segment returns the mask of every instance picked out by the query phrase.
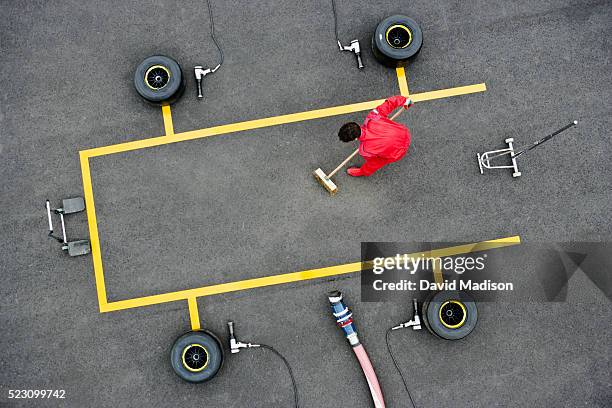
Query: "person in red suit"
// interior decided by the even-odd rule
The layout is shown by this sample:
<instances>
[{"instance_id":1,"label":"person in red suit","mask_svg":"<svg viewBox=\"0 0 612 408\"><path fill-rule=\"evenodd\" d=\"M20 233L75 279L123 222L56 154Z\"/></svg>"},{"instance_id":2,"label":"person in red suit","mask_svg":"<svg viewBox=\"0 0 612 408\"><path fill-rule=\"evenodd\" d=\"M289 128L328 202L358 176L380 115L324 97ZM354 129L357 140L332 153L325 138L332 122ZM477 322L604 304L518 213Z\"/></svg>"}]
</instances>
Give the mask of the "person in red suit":
<instances>
[{"instance_id":1,"label":"person in red suit","mask_svg":"<svg viewBox=\"0 0 612 408\"><path fill-rule=\"evenodd\" d=\"M410 144L410 133L407 127L388 118L389 114L402 105L406 110L413 105L412 101L403 96L392 96L379 106L368 114L362 126L354 122L350 122L343 125L338 132L339 139L344 142L350 142L356 139L359 141L359 154L366 160L361 167L350 167L346 172L351 176L370 176L387 164L398 161L406 154Z\"/></svg>"}]
</instances>

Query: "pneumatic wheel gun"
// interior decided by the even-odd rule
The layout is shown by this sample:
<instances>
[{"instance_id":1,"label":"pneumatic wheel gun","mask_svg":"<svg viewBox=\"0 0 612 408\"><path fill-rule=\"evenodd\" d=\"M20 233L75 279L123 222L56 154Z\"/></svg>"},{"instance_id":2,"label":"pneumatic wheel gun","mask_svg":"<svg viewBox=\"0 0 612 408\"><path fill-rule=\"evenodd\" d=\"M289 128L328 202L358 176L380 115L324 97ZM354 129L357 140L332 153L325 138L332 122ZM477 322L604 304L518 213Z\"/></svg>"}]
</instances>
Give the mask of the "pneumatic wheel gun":
<instances>
[{"instance_id":1,"label":"pneumatic wheel gun","mask_svg":"<svg viewBox=\"0 0 612 408\"><path fill-rule=\"evenodd\" d=\"M218 70L221 64L219 64L214 68L207 68L205 69L201 66L195 66L194 69L194 73L196 81L198 93L197 98L198 96L198 100L203 98L202 87L202 80L205 76L209 74L214 73Z\"/></svg>"},{"instance_id":2,"label":"pneumatic wheel gun","mask_svg":"<svg viewBox=\"0 0 612 408\"><path fill-rule=\"evenodd\" d=\"M203 98L202 87L202 79L208 74L212 72L213 71L209 68L205 69L201 66L196 66L194 67L194 71L197 87L198 93L197 97L201 99Z\"/></svg>"},{"instance_id":3,"label":"pneumatic wheel gun","mask_svg":"<svg viewBox=\"0 0 612 408\"><path fill-rule=\"evenodd\" d=\"M338 45L340 50L342 51L346 51L353 52L356 56L359 70L364 68L364 66L361 59L360 48L359 40L355 39L350 42L350 45L346 46L342 45L338 39Z\"/></svg>"}]
</instances>

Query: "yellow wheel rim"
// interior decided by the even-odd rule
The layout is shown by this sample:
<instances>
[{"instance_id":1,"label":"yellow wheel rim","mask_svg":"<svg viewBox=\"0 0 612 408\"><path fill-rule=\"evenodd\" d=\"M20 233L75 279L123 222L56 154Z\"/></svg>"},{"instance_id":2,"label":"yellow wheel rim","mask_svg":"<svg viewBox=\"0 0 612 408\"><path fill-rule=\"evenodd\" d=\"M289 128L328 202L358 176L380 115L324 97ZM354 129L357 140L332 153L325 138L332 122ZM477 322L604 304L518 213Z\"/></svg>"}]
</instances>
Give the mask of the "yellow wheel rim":
<instances>
[{"instance_id":1,"label":"yellow wheel rim","mask_svg":"<svg viewBox=\"0 0 612 408\"><path fill-rule=\"evenodd\" d=\"M152 66L145 72L144 79L145 84L151 89L156 91L161 89L165 87L170 82L171 74L169 70L165 66L159 65Z\"/></svg>"},{"instance_id":2,"label":"yellow wheel rim","mask_svg":"<svg viewBox=\"0 0 612 408\"><path fill-rule=\"evenodd\" d=\"M386 30L386 40L389 45L394 48L398 49L402 49L407 47L411 44L412 40L412 32L406 25L397 24L393 25Z\"/></svg>"},{"instance_id":3,"label":"yellow wheel rim","mask_svg":"<svg viewBox=\"0 0 612 408\"><path fill-rule=\"evenodd\" d=\"M182 356L182 362L184 367L188 370L192 372L200 372L204 370L208 365L209 359L209 355L207 349L203 345L197 344L190 344L183 349Z\"/></svg>"},{"instance_id":4,"label":"yellow wheel rim","mask_svg":"<svg viewBox=\"0 0 612 408\"><path fill-rule=\"evenodd\" d=\"M467 310L464 304L457 300L449 300L442 304L439 310L439 318L441 323L446 327L450 329L455 329L459 328L464 325L467 317Z\"/></svg>"}]
</instances>

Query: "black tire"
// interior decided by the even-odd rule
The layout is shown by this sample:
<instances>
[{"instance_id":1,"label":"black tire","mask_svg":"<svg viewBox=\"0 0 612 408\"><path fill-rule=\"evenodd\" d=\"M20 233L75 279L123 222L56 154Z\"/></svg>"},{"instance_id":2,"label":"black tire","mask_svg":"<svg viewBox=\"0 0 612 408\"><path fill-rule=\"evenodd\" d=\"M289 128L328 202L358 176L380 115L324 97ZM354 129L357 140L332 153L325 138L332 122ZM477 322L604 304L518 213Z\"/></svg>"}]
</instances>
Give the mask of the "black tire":
<instances>
[{"instance_id":1,"label":"black tire","mask_svg":"<svg viewBox=\"0 0 612 408\"><path fill-rule=\"evenodd\" d=\"M171 350L170 357L172 367L176 374L182 379L189 382L196 383L203 382L212 379L218 372L222 366L224 359L224 354L219 339L211 332L206 330L187 332L176 340Z\"/></svg>"},{"instance_id":2,"label":"black tire","mask_svg":"<svg viewBox=\"0 0 612 408\"><path fill-rule=\"evenodd\" d=\"M396 67L405 66L408 61L419 53L423 43L423 35L420 26L412 19L408 17L400 15L394 15L383 20L377 27L372 38L372 50L375 57L381 64L391 67Z\"/></svg>"},{"instance_id":3,"label":"black tire","mask_svg":"<svg viewBox=\"0 0 612 408\"><path fill-rule=\"evenodd\" d=\"M466 293L461 291L441 291L436 293L424 302L423 307L423 319L426 327L434 334L441 338L448 340L458 340L463 338L470 334L477 324L478 314L476 305L472 297Z\"/></svg>"},{"instance_id":4,"label":"black tire","mask_svg":"<svg viewBox=\"0 0 612 408\"><path fill-rule=\"evenodd\" d=\"M426 317L426 313L429 303L433 297L437 292L430 292L425 298L422 304L421 316L423 317L423 322L428 331L432 334L437 337L439 337L431 328Z\"/></svg>"},{"instance_id":5,"label":"black tire","mask_svg":"<svg viewBox=\"0 0 612 408\"><path fill-rule=\"evenodd\" d=\"M137 66L134 76L134 85L138 93L146 100L154 104L160 105L163 103L173 103L181 96L185 88L185 82L180 65L174 59L164 56L152 56L147 58Z\"/></svg>"}]
</instances>

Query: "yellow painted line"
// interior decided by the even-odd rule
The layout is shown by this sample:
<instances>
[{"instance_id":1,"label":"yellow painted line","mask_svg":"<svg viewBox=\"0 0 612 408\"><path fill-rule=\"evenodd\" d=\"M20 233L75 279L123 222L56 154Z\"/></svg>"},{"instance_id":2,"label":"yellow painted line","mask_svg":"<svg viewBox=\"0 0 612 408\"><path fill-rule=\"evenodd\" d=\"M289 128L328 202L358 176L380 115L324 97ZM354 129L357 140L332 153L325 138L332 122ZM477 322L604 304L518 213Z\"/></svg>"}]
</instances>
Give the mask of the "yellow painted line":
<instances>
[{"instance_id":1,"label":"yellow painted line","mask_svg":"<svg viewBox=\"0 0 612 408\"><path fill-rule=\"evenodd\" d=\"M521 242L520 236L512 236L508 237L474 243L464 244L456 246L432 250L427 252L426 254L431 257L444 257L482 251L516 245L520 244Z\"/></svg>"},{"instance_id":2,"label":"yellow painted line","mask_svg":"<svg viewBox=\"0 0 612 408\"><path fill-rule=\"evenodd\" d=\"M169 104L163 104L162 107L162 113L164 125L165 133L166 136L173 136L174 134L174 129L173 125L171 109Z\"/></svg>"},{"instance_id":3,"label":"yellow painted line","mask_svg":"<svg viewBox=\"0 0 612 408\"><path fill-rule=\"evenodd\" d=\"M498 248L520 244L520 236L512 236L510 237L470 244L449 248L433 250L425 253L426 256L431 257L444 257L467 253L478 252L490 249ZM443 276L440 263L434 261L433 268L434 281L437 283L443 283Z\"/></svg>"},{"instance_id":4,"label":"yellow painted line","mask_svg":"<svg viewBox=\"0 0 612 408\"><path fill-rule=\"evenodd\" d=\"M289 273L244 280L161 294L112 302L108 303L102 312L108 312L140 307L194 298L263 287L284 284L358 272L371 263L354 262L340 265ZM432 250L426 253L433 257L441 257L457 255L472 252L520 244L520 236L504 238ZM407 256L418 257L422 253L415 253Z\"/></svg>"},{"instance_id":5,"label":"yellow painted line","mask_svg":"<svg viewBox=\"0 0 612 408\"><path fill-rule=\"evenodd\" d=\"M86 154L80 153L80 161L82 174L84 194L90 237L90 242L95 278L99 306L101 313L106 308L107 302L107 298L103 270L98 232L95 209L92 185L89 162L89 158Z\"/></svg>"},{"instance_id":6,"label":"yellow painted line","mask_svg":"<svg viewBox=\"0 0 612 408\"><path fill-rule=\"evenodd\" d=\"M415 94L410 95L410 98L415 102L420 102L437 99L450 97L457 96L486 91L486 84L482 83L480 84L470 85L426 92Z\"/></svg>"},{"instance_id":7,"label":"yellow painted line","mask_svg":"<svg viewBox=\"0 0 612 408\"><path fill-rule=\"evenodd\" d=\"M169 136L162 136L90 149L82 151L90 157L100 156L163 145L173 143L248 130L256 129L303 121L340 115L373 109L385 101L381 99L379 100L369 101L346 105L320 109L290 114L223 125L202 129L179 133Z\"/></svg>"},{"instance_id":8,"label":"yellow painted line","mask_svg":"<svg viewBox=\"0 0 612 408\"><path fill-rule=\"evenodd\" d=\"M443 282L443 275L441 269L441 265L438 263L440 262L434 262L433 268L434 282L438 284L442 284Z\"/></svg>"},{"instance_id":9,"label":"yellow painted line","mask_svg":"<svg viewBox=\"0 0 612 408\"><path fill-rule=\"evenodd\" d=\"M200 325L200 321L198 308L197 299L194 297L189 297L188 300L190 318L192 330L195 331L200 330L201 326Z\"/></svg>"},{"instance_id":10,"label":"yellow painted line","mask_svg":"<svg viewBox=\"0 0 612 408\"><path fill-rule=\"evenodd\" d=\"M213 295L268 286L283 284L344 274L357 272L361 270L361 262L347 264L284 274L282 274L250 279L202 287L198 288L119 301L108 303L107 308L103 311L107 312L170 302L187 299L191 297L197 297Z\"/></svg>"},{"instance_id":11,"label":"yellow painted line","mask_svg":"<svg viewBox=\"0 0 612 408\"><path fill-rule=\"evenodd\" d=\"M383 99L375 100L296 113L217 126L185 132L139 140L80 151L89 157L94 157L130 151L168 144L225 134L292 123L352 113L373 109L383 102ZM472 85L426 92L409 95L414 102L419 102L486 91L486 84Z\"/></svg>"},{"instance_id":12,"label":"yellow painted line","mask_svg":"<svg viewBox=\"0 0 612 408\"><path fill-rule=\"evenodd\" d=\"M84 194L87 210L94 270L100 311L105 312L187 299L191 297L205 296L272 285L319 278L360 271L361 269L353 269L356 263L247 280L216 285L108 303L106 293L91 179L89 164L89 158L184 141L254 129L346 114L373 109L385 100L375 100L272 117L241 122L175 134L173 129L170 106L162 107L166 136L156 137L79 151L83 180ZM486 91L486 84L479 84L427 92L411 95L412 101L417 102ZM408 92L407 81L405 91L398 71L401 92Z\"/></svg>"},{"instance_id":13,"label":"yellow painted line","mask_svg":"<svg viewBox=\"0 0 612 408\"><path fill-rule=\"evenodd\" d=\"M400 94L403 96L408 97L409 95L409 91L407 79L404 67L398 67L397 69L396 67L396 72L400 90Z\"/></svg>"}]
</instances>

